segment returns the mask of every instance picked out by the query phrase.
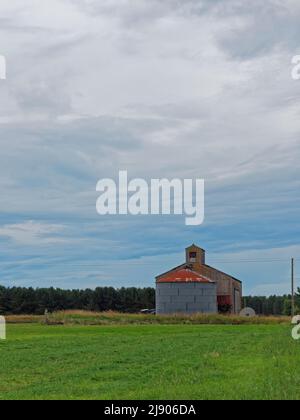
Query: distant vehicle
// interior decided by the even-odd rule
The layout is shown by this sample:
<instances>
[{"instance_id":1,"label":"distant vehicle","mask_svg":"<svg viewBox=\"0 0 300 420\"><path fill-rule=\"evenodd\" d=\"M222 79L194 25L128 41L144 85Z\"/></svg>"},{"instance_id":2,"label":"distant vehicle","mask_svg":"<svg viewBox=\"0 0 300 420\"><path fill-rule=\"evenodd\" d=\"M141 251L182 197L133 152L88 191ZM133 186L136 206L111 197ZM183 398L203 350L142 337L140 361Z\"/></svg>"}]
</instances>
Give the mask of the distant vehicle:
<instances>
[{"instance_id":1,"label":"distant vehicle","mask_svg":"<svg viewBox=\"0 0 300 420\"><path fill-rule=\"evenodd\" d=\"M156 314L156 310L154 309L144 309L139 312L142 314L150 314L154 315Z\"/></svg>"}]
</instances>

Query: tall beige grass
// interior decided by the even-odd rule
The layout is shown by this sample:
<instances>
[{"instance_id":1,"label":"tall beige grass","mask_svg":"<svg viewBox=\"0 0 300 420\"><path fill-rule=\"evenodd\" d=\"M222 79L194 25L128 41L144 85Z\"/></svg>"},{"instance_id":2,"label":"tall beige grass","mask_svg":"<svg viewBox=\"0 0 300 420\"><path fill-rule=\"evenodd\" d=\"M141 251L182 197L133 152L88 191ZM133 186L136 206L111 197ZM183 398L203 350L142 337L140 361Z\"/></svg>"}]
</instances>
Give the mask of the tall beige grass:
<instances>
[{"instance_id":1,"label":"tall beige grass","mask_svg":"<svg viewBox=\"0 0 300 420\"><path fill-rule=\"evenodd\" d=\"M78 310L71 310L67 311L62 311L51 314L47 316L38 316L24 315L18 316L14 315L5 317L8 323L43 323L51 325L128 325L133 324L137 325L158 324L181 324L202 325L206 324L215 325L256 325L263 324L267 325L274 324L289 324L292 320L288 317L259 317L250 318L230 315L208 314L197 314L191 315L179 314L169 315L127 314L110 311L108 312L97 312Z\"/></svg>"},{"instance_id":2,"label":"tall beige grass","mask_svg":"<svg viewBox=\"0 0 300 420\"><path fill-rule=\"evenodd\" d=\"M66 311L54 313L50 317L48 322L67 324L98 325L121 324L206 324L226 325L261 324L281 324L290 323L291 321L289 317L257 317L251 318L236 316L228 316L216 314L202 314L186 315L182 314L166 315L125 314L111 311L99 313L86 311Z\"/></svg>"},{"instance_id":3,"label":"tall beige grass","mask_svg":"<svg viewBox=\"0 0 300 420\"><path fill-rule=\"evenodd\" d=\"M43 316L27 315L10 315L5 317L7 323L11 324L16 323L14 324L23 323L38 323L42 322L44 318Z\"/></svg>"}]
</instances>

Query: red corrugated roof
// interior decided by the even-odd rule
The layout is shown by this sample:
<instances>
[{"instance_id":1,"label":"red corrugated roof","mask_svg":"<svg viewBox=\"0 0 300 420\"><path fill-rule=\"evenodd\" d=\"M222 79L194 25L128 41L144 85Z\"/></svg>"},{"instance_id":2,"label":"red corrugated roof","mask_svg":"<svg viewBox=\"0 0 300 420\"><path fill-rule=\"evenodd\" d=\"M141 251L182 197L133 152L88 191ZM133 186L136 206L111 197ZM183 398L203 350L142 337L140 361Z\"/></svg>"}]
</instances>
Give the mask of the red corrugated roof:
<instances>
[{"instance_id":1,"label":"red corrugated roof","mask_svg":"<svg viewBox=\"0 0 300 420\"><path fill-rule=\"evenodd\" d=\"M190 269L186 268L182 269L180 269L173 272L169 273L162 277L157 280L157 283L177 283L175 282L182 283L196 282L199 283L215 283L214 281Z\"/></svg>"}]
</instances>

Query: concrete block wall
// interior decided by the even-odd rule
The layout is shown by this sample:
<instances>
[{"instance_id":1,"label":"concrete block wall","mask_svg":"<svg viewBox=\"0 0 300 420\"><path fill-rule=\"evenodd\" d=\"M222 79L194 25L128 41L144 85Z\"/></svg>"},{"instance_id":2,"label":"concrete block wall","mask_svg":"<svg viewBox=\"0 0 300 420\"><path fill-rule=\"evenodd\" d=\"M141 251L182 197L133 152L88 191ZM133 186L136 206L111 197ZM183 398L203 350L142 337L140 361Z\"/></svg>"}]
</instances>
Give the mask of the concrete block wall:
<instances>
[{"instance_id":1,"label":"concrete block wall","mask_svg":"<svg viewBox=\"0 0 300 420\"><path fill-rule=\"evenodd\" d=\"M198 283L157 283L156 292L156 310L157 314L164 314L185 313L189 314L198 313L217 313L217 287L215 283Z\"/></svg>"}]
</instances>

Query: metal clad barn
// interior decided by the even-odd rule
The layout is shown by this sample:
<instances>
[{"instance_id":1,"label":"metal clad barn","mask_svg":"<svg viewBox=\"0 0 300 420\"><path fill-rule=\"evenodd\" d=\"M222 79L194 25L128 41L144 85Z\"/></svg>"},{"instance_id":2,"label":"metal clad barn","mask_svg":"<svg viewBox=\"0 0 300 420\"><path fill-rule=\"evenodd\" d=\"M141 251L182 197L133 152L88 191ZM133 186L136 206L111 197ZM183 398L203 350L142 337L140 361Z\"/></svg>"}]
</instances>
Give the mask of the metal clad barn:
<instances>
[{"instance_id":1,"label":"metal clad barn","mask_svg":"<svg viewBox=\"0 0 300 420\"><path fill-rule=\"evenodd\" d=\"M185 313L189 314L196 313L217 313L217 288L215 282L203 276L202 276L186 267L160 278L157 282L156 293L156 310L157 314L164 314Z\"/></svg>"},{"instance_id":2,"label":"metal clad barn","mask_svg":"<svg viewBox=\"0 0 300 420\"><path fill-rule=\"evenodd\" d=\"M215 312L226 312L236 314L240 313L242 300L242 282L234 277L206 264L205 251L194 244L186 249L186 262L179 266L156 278L156 288L157 286L156 298L157 314L181 312L189 313L200 312L210 313Z\"/></svg>"}]
</instances>

